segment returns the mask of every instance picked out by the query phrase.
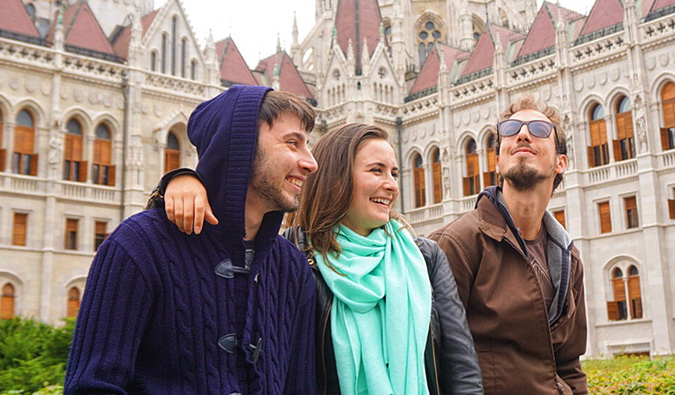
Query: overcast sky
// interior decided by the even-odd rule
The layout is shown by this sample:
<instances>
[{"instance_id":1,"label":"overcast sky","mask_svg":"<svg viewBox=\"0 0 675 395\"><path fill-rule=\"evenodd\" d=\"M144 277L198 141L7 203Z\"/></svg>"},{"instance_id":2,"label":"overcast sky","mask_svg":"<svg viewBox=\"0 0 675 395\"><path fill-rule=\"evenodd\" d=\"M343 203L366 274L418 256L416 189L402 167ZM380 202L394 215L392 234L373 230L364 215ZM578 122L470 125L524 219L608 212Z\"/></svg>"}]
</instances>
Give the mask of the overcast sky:
<instances>
[{"instance_id":1,"label":"overcast sky","mask_svg":"<svg viewBox=\"0 0 675 395\"><path fill-rule=\"evenodd\" d=\"M182 0L191 24L202 46L211 30L216 41L231 35L245 59L250 68L255 68L259 60L274 53L279 35L282 47L290 52L290 47L292 43L292 34L293 16L296 12L298 25L300 43L314 25L315 17L314 13L316 0L224 0ZM560 0L561 5L581 13L588 14L593 1L583 0ZM155 0L155 7L161 7L166 0ZM538 0L540 6L543 0Z\"/></svg>"}]
</instances>

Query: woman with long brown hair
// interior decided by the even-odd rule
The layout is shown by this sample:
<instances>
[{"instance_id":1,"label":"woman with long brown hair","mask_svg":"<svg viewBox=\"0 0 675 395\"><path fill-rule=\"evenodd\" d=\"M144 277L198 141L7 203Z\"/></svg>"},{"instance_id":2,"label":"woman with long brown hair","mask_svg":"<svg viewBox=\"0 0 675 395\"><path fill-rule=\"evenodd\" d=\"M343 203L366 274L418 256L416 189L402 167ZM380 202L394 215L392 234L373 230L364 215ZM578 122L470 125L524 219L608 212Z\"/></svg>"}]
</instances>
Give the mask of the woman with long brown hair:
<instances>
[{"instance_id":1,"label":"woman with long brown hair","mask_svg":"<svg viewBox=\"0 0 675 395\"><path fill-rule=\"evenodd\" d=\"M399 192L396 156L385 131L375 125L349 124L325 134L311 150L319 166L318 171L308 176L303 185L298 209L289 220L291 226L284 234L307 255L317 283L317 335L318 387L322 394L482 394L481 374L464 312L448 262L444 254L434 242L413 235L403 220L392 208ZM169 218L178 219L182 231L192 231L192 221L182 221L183 213L174 212L178 206L191 211L195 200L204 202L205 191L193 176L174 179L165 197L182 204L171 204Z\"/></svg>"}]
</instances>

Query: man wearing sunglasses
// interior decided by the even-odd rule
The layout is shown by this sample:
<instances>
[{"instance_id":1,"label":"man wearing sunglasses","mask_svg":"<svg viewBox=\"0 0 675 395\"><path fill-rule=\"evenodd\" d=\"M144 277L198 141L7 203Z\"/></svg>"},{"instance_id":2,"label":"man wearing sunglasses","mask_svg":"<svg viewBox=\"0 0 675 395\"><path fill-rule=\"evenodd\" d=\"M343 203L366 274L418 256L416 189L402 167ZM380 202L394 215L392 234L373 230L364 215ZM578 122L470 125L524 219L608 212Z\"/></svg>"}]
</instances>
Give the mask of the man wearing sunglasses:
<instances>
[{"instance_id":1,"label":"man wearing sunglasses","mask_svg":"<svg viewBox=\"0 0 675 395\"><path fill-rule=\"evenodd\" d=\"M560 119L556 110L526 97L510 106L497 125L496 168L501 185L487 188L478 195L475 209L430 235L446 253L453 270L480 361L486 394L587 394L586 377L581 369L579 358L586 350L586 320L582 266L578 252L566 231L546 209L553 191L561 182L568 163L565 134L559 127Z\"/></svg>"}]
</instances>

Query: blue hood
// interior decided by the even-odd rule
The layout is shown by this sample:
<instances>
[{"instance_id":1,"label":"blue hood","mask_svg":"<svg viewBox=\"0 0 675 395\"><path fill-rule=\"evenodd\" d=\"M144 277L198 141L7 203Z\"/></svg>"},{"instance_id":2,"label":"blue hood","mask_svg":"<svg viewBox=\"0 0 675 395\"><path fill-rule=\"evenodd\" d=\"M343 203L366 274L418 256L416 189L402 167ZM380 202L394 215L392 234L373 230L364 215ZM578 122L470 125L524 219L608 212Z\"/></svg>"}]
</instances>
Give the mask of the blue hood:
<instances>
[{"instance_id":1,"label":"blue hood","mask_svg":"<svg viewBox=\"0 0 675 395\"><path fill-rule=\"evenodd\" d=\"M201 103L191 115L188 124L188 137L198 150L199 162L196 170L203 178L213 212L219 220L218 231L224 232L228 241L241 241L245 235L245 209L246 195L254 159L258 132L258 117L261 104L265 95L272 88L257 86L245 86L235 85L211 100ZM256 239L276 237L284 213L270 212L264 218Z\"/></svg>"}]
</instances>

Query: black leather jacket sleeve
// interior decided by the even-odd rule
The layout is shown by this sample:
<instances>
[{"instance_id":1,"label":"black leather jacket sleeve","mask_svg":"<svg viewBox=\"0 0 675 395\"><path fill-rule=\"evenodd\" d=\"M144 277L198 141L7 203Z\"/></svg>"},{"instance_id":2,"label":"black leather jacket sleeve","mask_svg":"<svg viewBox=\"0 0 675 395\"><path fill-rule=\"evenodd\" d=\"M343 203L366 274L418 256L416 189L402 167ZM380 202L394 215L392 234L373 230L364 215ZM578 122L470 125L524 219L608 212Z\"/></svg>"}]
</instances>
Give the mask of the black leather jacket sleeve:
<instances>
[{"instance_id":1,"label":"black leather jacket sleeve","mask_svg":"<svg viewBox=\"0 0 675 395\"><path fill-rule=\"evenodd\" d=\"M195 170L188 168L179 168L168 172L162 176L157 186L153 190L146 205L145 209L160 208L164 208L164 195L168 185L172 179L180 175L190 175L198 179L203 185L204 182L201 176Z\"/></svg>"},{"instance_id":2,"label":"black leather jacket sleeve","mask_svg":"<svg viewBox=\"0 0 675 395\"><path fill-rule=\"evenodd\" d=\"M442 394L483 394L482 377L477 355L475 351L474 344L469 328L464 308L459 297L455 280L449 264L446 255L434 241L423 238L417 238L417 243L427 263L429 276L433 291L434 309L437 314L441 333L436 335L440 340L441 344L439 348L439 383Z\"/></svg>"}]
</instances>

